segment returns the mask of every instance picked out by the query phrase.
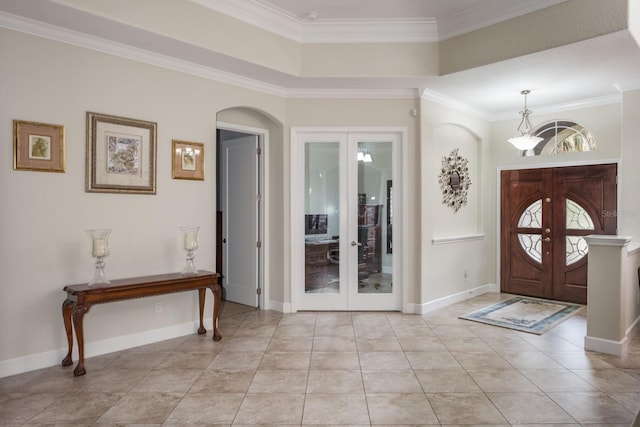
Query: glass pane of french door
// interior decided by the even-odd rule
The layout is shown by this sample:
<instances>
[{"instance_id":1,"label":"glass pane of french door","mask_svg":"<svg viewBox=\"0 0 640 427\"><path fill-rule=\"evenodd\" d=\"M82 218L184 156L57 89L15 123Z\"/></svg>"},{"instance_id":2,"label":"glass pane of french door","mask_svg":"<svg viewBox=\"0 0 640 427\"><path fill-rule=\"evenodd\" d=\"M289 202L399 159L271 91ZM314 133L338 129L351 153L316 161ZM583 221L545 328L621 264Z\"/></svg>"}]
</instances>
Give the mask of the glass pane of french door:
<instances>
[{"instance_id":1,"label":"glass pane of french door","mask_svg":"<svg viewBox=\"0 0 640 427\"><path fill-rule=\"evenodd\" d=\"M389 294L393 293L392 266L393 185L393 147L391 141L358 141L356 157L357 161L357 171L355 188L357 188L357 243L358 247L357 270L357 294Z\"/></svg>"},{"instance_id":2,"label":"glass pane of french door","mask_svg":"<svg viewBox=\"0 0 640 427\"><path fill-rule=\"evenodd\" d=\"M305 294L314 293L328 293L333 294L340 293L340 250L339 246L340 228L340 146L339 142L323 142L305 142L305 188L304 222L305 232L305 275L304 288Z\"/></svg>"}]
</instances>

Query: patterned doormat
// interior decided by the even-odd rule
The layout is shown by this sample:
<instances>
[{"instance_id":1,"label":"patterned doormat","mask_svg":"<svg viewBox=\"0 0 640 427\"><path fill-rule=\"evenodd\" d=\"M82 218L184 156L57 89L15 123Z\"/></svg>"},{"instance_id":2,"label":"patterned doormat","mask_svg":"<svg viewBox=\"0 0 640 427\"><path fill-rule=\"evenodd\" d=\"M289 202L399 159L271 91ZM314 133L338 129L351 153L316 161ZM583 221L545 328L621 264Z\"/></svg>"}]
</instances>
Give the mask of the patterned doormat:
<instances>
[{"instance_id":1,"label":"patterned doormat","mask_svg":"<svg viewBox=\"0 0 640 427\"><path fill-rule=\"evenodd\" d=\"M575 304L525 297L516 297L464 315L459 318L526 332L541 335L579 312L584 306Z\"/></svg>"}]
</instances>

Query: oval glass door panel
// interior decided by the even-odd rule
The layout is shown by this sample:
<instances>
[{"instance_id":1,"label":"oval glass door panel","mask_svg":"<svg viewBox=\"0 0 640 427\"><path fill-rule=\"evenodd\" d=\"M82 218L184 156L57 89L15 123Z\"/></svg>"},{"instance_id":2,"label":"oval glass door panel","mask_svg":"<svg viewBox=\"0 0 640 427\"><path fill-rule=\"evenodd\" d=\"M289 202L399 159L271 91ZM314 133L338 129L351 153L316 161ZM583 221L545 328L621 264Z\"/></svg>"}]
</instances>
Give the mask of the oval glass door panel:
<instances>
[{"instance_id":1,"label":"oval glass door panel","mask_svg":"<svg viewBox=\"0 0 640 427\"><path fill-rule=\"evenodd\" d=\"M581 205L567 197L566 202L566 222L567 234L569 234L569 230L595 230L594 224L589 214ZM566 252L565 263L568 266L577 262L584 258L588 252L588 245L584 237L575 235L567 235L565 244Z\"/></svg>"},{"instance_id":2,"label":"oval glass door panel","mask_svg":"<svg viewBox=\"0 0 640 427\"><path fill-rule=\"evenodd\" d=\"M340 207L339 168L340 147L338 142L306 142L305 147L305 218L304 222L305 246L305 293L340 293L339 264Z\"/></svg>"},{"instance_id":3,"label":"oval glass door panel","mask_svg":"<svg viewBox=\"0 0 640 427\"><path fill-rule=\"evenodd\" d=\"M518 240L523 250L530 258L539 263L542 263L542 238L541 234L542 220L542 200L538 199L526 208L522 213L517 224L519 228L531 228L531 231L537 231L537 233L518 233Z\"/></svg>"},{"instance_id":4,"label":"oval glass door panel","mask_svg":"<svg viewBox=\"0 0 640 427\"><path fill-rule=\"evenodd\" d=\"M522 213L518 222L518 227L525 228L541 228L542 220L542 200L538 199L525 209Z\"/></svg>"},{"instance_id":5,"label":"oval glass door panel","mask_svg":"<svg viewBox=\"0 0 640 427\"><path fill-rule=\"evenodd\" d=\"M518 238L519 242L526 254L538 263L542 263L542 238L540 234L529 234L519 233Z\"/></svg>"}]
</instances>

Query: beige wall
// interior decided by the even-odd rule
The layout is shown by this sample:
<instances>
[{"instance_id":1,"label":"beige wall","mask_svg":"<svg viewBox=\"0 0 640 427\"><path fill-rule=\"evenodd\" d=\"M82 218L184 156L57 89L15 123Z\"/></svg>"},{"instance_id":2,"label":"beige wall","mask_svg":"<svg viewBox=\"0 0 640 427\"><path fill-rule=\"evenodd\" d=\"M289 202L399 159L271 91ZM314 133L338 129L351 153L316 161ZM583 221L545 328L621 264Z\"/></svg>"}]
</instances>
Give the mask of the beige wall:
<instances>
[{"instance_id":1,"label":"beige wall","mask_svg":"<svg viewBox=\"0 0 640 427\"><path fill-rule=\"evenodd\" d=\"M637 161L640 157L640 145L637 140L640 133L640 122L637 117L640 110L640 90L624 93L622 108L622 133L623 145L621 151L621 161L619 173L620 178L619 185L622 195L628 195L628 197L619 197L618 222L619 234L633 236L636 241L640 241L640 198L636 197L637 186L640 181L640 169L637 165Z\"/></svg>"},{"instance_id":2,"label":"beige wall","mask_svg":"<svg viewBox=\"0 0 640 427\"><path fill-rule=\"evenodd\" d=\"M627 29L627 0L569 0L569 1L456 37L440 42L440 74L447 74L484 65L557 47L622 30Z\"/></svg>"},{"instance_id":3,"label":"beige wall","mask_svg":"<svg viewBox=\"0 0 640 427\"><path fill-rule=\"evenodd\" d=\"M439 68L438 57L438 43L432 43L337 43L332 44L302 44L302 76L307 77L330 76L407 76L411 77L422 76L433 76L438 75Z\"/></svg>"},{"instance_id":4,"label":"beige wall","mask_svg":"<svg viewBox=\"0 0 640 427\"><path fill-rule=\"evenodd\" d=\"M160 0L136 0L134 4L127 0L111 0L107 2L99 0L63 0L56 2L78 9L86 11L111 19L194 44L231 57L237 58L290 74L297 75L300 71L300 51L299 44L291 40L230 17L190 1Z\"/></svg>"},{"instance_id":5,"label":"beige wall","mask_svg":"<svg viewBox=\"0 0 640 427\"><path fill-rule=\"evenodd\" d=\"M483 160L490 146L490 127L487 121L451 109L423 98L421 102L421 207L421 274L420 301L423 311L428 310L431 303L450 296L464 293L492 282L492 276L488 275L487 267L491 265L492 255L489 250L494 237L486 233L491 225L483 219L482 206L490 201L485 198L484 171ZM472 181L468 194L468 204L456 213L451 209L442 205L442 193L438 184L442 157L449 154L453 148L460 148L460 154L468 159ZM434 244L434 239L442 239L466 237L485 233L484 238L439 244Z\"/></svg>"},{"instance_id":6,"label":"beige wall","mask_svg":"<svg viewBox=\"0 0 640 427\"><path fill-rule=\"evenodd\" d=\"M640 315L640 279L637 274L640 266L640 201L637 196L640 179L640 170L637 166L637 160L640 155L640 145L637 140L640 133L640 122L637 118L640 110L640 90L623 93L622 114L622 144L619 174L618 235L632 237L631 250L624 264L625 268L621 273L622 277L623 313L623 324L626 329L633 325L638 329L640 325L636 323Z\"/></svg>"},{"instance_id":7,"label":"beige wall","mask_svg":"<svg viewBox=\"0 0 640 427\"><path fill-rule=\"evenodd\" d=\"M628 0L628 24L629 30L632 35L636 41L636 43L640 44L640 3L636 1L632 0Z\"/></svg>"},{"instance_id":8,"label":"beige wall","mask_svg":"<svg viewBox=\"0 0 640 427\"><path fill-rule=\"evenodd\" d=\"M108 277L115 278L179 271L185 259L178 241L178 227L187 224L201 225L196 263L200 269L215 269L215 142L216 120L270 129L269 165L270 175L270 289L268 299L278 308L290 301L288 214L289 210L289 130L291 126L387 126L408 128L410 193L419 193L417 173L417 121L409 112L418 105L414 99L342 100L284 99L8 30L0 30L0 50L13 60L0 62L0 91L8 101L0 104L5 140L11 140L12 119L19 119L65 125L67 173L59 174L13 170L10 161L0 164L0 194L8 203L1 204L0 246L1 260L0 320L4 325L19 324L20 328L6 328L0 337L0 375L19 366L26 370L60 362L67 344L60 312L64 285L86 282L92 275L93 263L84 229L106 227L113 229L110 241L111 254L106 260ZM157 122L157 195L146 195L85 193L86 112L90 111ZM196 294L176 294L93 307L85 319L87 356L140 344L145 340L163 338L193 332L193 320L198 318ZM205 143L205 181L172 180L171 176L171 142L173 138ZM412 199L408 215L411 225L416 222L419 197ZM12 144L3 144L1 158L12 159ZM155 313L155 302L163 302L163 313ZM406 279L416 284L415 273ZM417 235L408 244L416 247Z\"/></svg>"},{"instance_id":9,"label":"beige wall","mask_svg":"<svg viewBox=\"0 0 640 427\"><path fill-rule=\"evenodd\" d=\"M215 180L216 113L231 106L245 105L271 114L276 120L283 121L285 103L282 99L107 55L6 30L0 30L0 51L12 60L0 62L0 90L6 102L0 103L0 118L6 144L1 144L0 193L4 201L0 208L1 300L0 323L17 327L5 328L0 336L0 362L32 354L56 360L65 342L60 309L64 296L62 286L89 281L94 267L84 229L102 227L113 228L110 242L111 254L106 260L106 273L113 278L179 271L185 259L178 243L178 227L182 225L200 225L196 265L202 269L214 270ZM157 122L157 195L101 194L84 192L86 111ZM93 307L85 322L89 355L92 342L108 340L127 334L167 329L164 333L175 333L174 328L197 319L196 293L171 295ZM12 119L35 121L65 125L67 172L62 174L12 170ZM171 178L171 142L173 138L205 143L205 181L175 180ZM285 173L279 166L284 164L281 147L275 154L276 172ZM275 280L282 289L282 270L274 269ZM154 313L155 302L163 302L163 313ZM283 231L276 226L271 235L278 236ZM282 134L273 139L282 147ZM283 186L281 178L272 182Z\"/></svg>"}]
</instances>

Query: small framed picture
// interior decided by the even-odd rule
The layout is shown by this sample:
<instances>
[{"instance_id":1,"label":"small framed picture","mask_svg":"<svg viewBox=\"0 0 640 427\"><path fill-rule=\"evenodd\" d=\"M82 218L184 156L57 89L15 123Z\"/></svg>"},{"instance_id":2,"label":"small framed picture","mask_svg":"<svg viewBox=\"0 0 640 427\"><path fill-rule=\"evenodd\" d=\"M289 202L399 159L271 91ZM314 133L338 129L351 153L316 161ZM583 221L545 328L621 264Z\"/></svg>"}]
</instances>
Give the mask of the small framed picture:
<instances>
[{"instance_id":1,"label":"small framed picture","mask_svg":"<svg viewBox=\"0 0 640 427\"><path fill-rule=\"evenodd\" d=\"M152 122L109 115L87 112L87 146L86 169L86 192L156 194L156 146L157 124Z\"/></svg>"},{"instance_id":2,"label":"small framed picture","mask_svg":"<svg viewBox=\"0 0 640 427\"><path fill-rule=\"evenodd\" d=\"M204 144L200 143L190 142L178 140L172 140L172 153L173 157L172 168L172 178L176 179L199 180L204 181Z\"/></svg>"},{"instance_id":3,"label":"small framed picture","mask_svg":"<svg viewBox=\"0 0 640 427\"><path fill-rule=\"evenodd\" d=\"M14 137L14 170L22 170L65 173L65 135L64 126L60 125L15 120L13 121Z\"/></svg>"}]
</instances>

